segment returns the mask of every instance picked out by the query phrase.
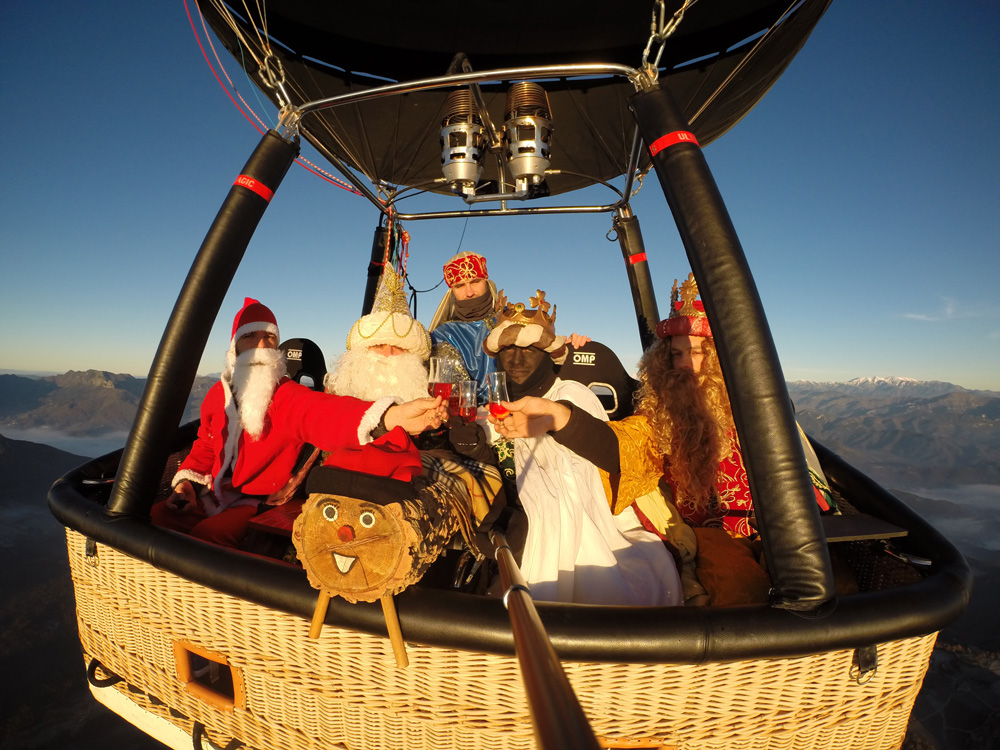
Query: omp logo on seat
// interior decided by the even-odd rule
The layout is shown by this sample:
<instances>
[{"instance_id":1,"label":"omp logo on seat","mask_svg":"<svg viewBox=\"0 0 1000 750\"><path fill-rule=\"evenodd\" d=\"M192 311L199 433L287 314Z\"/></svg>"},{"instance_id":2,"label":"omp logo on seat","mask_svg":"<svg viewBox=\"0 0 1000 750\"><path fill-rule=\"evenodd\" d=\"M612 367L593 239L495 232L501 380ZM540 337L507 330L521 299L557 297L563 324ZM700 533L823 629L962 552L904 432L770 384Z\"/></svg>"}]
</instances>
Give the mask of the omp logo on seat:
<instances>
[{"instance_id":1,"label":"omp logo on seat","mask_svg":"<svg viewBox=\"0 0 1000 750\"><path fill-rule=\"evenodd\" d=\"M286 352L286 358L290 360L295 360L302 361L302 349L288 349Z\"/></svg>"},{"instance_id":2,"label":"omp logo on seat","mask_svg":"<svg viewBox=\"0 0 1000 750\"><path fill-rule=\"evenodd\" d=\"M578 352L574 352L572 362L577 365L595 366L596 362L596 354L592 353Z\"/></svg>"}]
</instances>

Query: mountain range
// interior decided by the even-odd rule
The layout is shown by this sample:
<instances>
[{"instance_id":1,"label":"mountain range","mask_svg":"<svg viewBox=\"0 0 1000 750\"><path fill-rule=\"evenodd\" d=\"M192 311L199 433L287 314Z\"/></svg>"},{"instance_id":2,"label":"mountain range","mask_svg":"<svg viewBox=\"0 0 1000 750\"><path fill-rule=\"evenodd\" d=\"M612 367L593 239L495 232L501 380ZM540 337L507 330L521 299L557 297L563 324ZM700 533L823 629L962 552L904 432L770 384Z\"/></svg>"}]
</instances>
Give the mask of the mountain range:
<instances>
[{"instance_id":1,"label":"mountain range","mask_svg":"<svg viewBox=\"0 0 1000 750\"><path fill-rule=\"evenodd\" d=\"M787 384L799 423L808 434L883 484L901 489L956 484L1000 484L1000 393L992 391L975 391L939 381L920 381L904 378L859 378L845 383L820 383L808 381L794 381Z\"/></svg>"},{"instance_id":2,"label":"mountain range","mask_svg":"<svg viewBox=\"0 0 1000 750\"><path fill-rule=\"evenodd\" d=\"M17 430L48 429L73 437L96 436L104 434L126 432L130 429L146 382L145 378L94 370L68 372L60 375L35 378L9 374L0 375L0 431L5 427ZM181 423L198 418L201 400L219 376L196 376Z\"/></svg>"},{"instance_id":3,"label":"mountain range","mask_svg":"<svg viewBox=\"0 0 1000 750\"><path fill-rule=\"evenodd\" d=\"M1000 484L1000 392L968 390L947 382L894 378L859 378L845 383L794 381L787 384L799 423L808 434L881 483L901 489L958 484ZM74 437L127 432L131 426L146 379L90 369L43 377L28 377L11 374L0 375L0 431L17 432L42 428ZM200 402L219 375L197 376L181 422L197 419Z\"/></svg>"}]
</instances>

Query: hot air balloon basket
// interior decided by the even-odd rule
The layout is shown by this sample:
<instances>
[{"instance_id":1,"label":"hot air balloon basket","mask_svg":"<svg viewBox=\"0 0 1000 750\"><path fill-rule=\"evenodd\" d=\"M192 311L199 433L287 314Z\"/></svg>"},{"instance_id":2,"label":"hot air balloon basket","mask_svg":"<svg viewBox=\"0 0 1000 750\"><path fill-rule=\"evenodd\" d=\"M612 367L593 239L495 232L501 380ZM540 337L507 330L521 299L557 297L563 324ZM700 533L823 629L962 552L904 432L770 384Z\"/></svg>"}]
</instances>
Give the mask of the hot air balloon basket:
<instances>
[{"instance_id":1,"label":"hot air balloon basket","mask_svg":"<svg viewBox=\"0 0 1000 750\"><path fill-rule=\"evenodd\" d=\"M327 625L318 640L308 638L308 620L211 590L102 545L87 550L87 538L68 529L68 548L84 655L92 673L133 704L190 734L198 730L220 748L236 738L244 747L262 750L449 748L534 748L535 740L517 659L513 657L407 644L409 667L397 669L389 639ZM859 680L852 650L824 652L802 657L699 664L625 664L564 662L564 667L596 734L619 747L738 748L898 748L935 641L935 634L878 645L878 670Z\"/></svg>"}]
</instances>

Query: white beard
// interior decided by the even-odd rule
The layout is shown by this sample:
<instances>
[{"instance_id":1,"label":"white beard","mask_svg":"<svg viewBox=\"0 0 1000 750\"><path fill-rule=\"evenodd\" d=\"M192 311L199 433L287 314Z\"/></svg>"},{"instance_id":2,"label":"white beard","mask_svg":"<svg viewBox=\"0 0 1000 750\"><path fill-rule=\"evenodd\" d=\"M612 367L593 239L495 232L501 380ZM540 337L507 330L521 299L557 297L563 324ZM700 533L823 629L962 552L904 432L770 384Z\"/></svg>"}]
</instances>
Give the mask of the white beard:
<instances>
[{"instance_id":1,"label":"white beard","mask_svg":"<svg viewBox=\"0 0 1000 750\"><path fill-rule=\"evenodd\" d=\"M346 351L338 360L333 370L326 378L325 384L327 392L349 396L368 401L376 401L385 397L394 397L407 401L428 396L428 373L421 358L409 352L391 356L384 356L366 349Z\"/></svg>"},{"instance_id":2,"label":"white beard","mask_svg":"<svg viewBox=\"0 0 1000 750\"><path fill-rule=\"evenodd\" d=\"M253 439L259 439L263 432L266 414L278 383L287 371L283 353L273 349L253 348L244 352L236 358L231 377L231 384L235 400L238 406L241 426Z\"/></svg>"}]
</instances>

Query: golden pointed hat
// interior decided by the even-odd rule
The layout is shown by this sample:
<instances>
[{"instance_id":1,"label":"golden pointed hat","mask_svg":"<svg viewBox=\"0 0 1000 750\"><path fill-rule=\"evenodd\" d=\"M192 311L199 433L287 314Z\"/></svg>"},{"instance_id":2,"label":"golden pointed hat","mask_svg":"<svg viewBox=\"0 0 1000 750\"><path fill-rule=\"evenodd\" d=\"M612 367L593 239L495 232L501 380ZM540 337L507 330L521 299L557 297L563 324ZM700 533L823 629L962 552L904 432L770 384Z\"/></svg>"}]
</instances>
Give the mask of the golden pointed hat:
<instances>
[{"instance_id":1,"label":"golden pointed hat","mask_svg":"<svg viewBox=\"0 0 1000 750\"><path fill-rule=\"evenodd\" d=\"M545 291L537 290L536 296L529 298L528 305L523 303L509 304L502 289L498 296L496 307L497 324L483 343L483 348L491 357L495 357L500 350L508 346L534 347L548 353L557 364L562 364L568 353L565 345L566 337L555 335L556 307L545 300Z\"/></svg>"},{"instance_id":2,"label":"golden pointed hat","mask_svg":"<svg viewBox=\"0 0 1000 750\"><path fill-rule=\"evenodd\" d=\"M685 335L709 338L713 336L702 301L697 299L698 293L698 287L693 275L690 272L688 278L678 287L678 283L675 278L671 298L671 309L669 317L658 324L656 332L659 338L665 338L677 335Z\"/></svg>"},{"instance_id":3,"label":"golden pointed hat","mask_svg":"<svg viewBox=\"0 0 1000 750\"><path fill-rule=\"evenodd\" d=\"M430 337L423 325L412 317L401 281L395 271L390 265L386 265L373 304L372 311L358 320L352 327L347 339L347 349L364 349L372 346L388 344L402 348L426 360L430 352Z\"/></svg>"}]
</instances>

